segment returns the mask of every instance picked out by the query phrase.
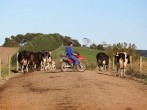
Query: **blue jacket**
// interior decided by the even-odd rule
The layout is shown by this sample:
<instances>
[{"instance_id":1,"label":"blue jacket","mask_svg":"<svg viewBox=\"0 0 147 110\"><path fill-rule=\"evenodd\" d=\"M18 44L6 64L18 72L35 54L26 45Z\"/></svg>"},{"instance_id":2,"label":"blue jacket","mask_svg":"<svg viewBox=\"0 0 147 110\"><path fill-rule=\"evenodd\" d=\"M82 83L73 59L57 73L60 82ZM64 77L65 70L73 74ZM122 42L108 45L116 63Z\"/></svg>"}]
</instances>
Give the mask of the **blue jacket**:
<instances>
[{"instance_id":1,"label":"blue jacket","mask_svg":"<svg viewBox=\"0 0 147 110\"><path fill-rule=\"evenodd\" d=\"M73 52L72 46L67 46L66 49L66 56L73 56L74 54L74 50Z\"/></svg>"}]
</instances>

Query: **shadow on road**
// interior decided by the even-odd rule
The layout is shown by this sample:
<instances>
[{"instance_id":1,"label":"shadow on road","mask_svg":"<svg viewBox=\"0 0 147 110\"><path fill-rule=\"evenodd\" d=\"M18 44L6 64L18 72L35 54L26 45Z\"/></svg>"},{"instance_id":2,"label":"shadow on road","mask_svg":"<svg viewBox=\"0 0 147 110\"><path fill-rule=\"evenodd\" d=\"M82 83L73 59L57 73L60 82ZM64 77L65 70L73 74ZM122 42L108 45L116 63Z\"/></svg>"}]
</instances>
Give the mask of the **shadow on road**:
<instances>
[{"instance_id":1,"label":"shadow on road","mask_svg":"<svg viewBox=\"0 0 147 110\"><path fill-rule=\"evenodd\" d=\"M108 76L112 76L113 78L114 75L109 73L99 72L97 74L107 75Z\"/></svg>"}]
</instances>

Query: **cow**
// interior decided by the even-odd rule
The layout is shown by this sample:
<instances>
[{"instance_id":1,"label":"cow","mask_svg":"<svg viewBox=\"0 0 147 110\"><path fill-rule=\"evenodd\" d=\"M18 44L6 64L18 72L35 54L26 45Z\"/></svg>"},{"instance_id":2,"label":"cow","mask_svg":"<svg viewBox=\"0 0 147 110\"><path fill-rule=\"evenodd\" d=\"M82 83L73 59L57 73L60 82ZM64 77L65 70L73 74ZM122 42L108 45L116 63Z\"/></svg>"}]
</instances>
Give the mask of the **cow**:
<instances>
[{"instance_id":1,"label":"cow","mask_svg":"<svg viewBox=\"0 0 147 110\"><path fill-rule=\"evenodd\" d=\"M126 71L126 67L128 63L129 65L130 61L130 56L125 52L119 52L121 53L117 53L115 56L115 57L114 61L116 62L114 62L116 66L117 71L116 76L124 77L125 79L126 75L125 73ZM120 71L120 72L119 73L119 71Z\"/></svg>"},{"instance_id":2,"label":"cow","mask_svg":"<svg viewBox=\"0 0 147 110\"><path fill-rule=\"evenodd\" d=\"M106 54L102 52L101 52L96 55L97 63L98 66L100 71L103 71L103 67L105 72L107 68L109 63L109 56Z\"/></svg>"},{"instance_id":3,"label":"cow","mask_svg":"<svg viewBox=\"0 0 147 110\"><path fill-rule=\"evenodd\" d=\"M18 61L21 65L21 69L23 73L25 69L26 70L28 71L26 72L32 72L36 70L39 71L42 69L45 70L56 69L55 63L52 59L51 56L51 52L46 51L44 52L35 52L37 53L33 52L21 51L18 56Z\"/></svg>"},{"instance_id":4,"label":"cow","mask_svg":"<svg viewBox=\"0 0 147 110\"><path fill-rule=\"evenodd\" d=\"M40 70L39 67L41 63L41 61L38 61L41 59L38 57L39 53L31 52L30 51L28 62L29 60L29 70L33 72L34 71L37 69L38 70Z\"/></svg>"},{"instance_id":5,"label":"cow","mask_svg":"<svg viewBox=\"0 0 147 110\"><path fill-rule=\"evenodd\" d=\"M42 64L42 69L45 70L49 69L49 64L52 60L51 56L51 52L46 51L42 53L42 59L41 66Z\"/></svg>"},{"instance_id":6,"label":"cow","mask_svg":"<svg viewBox=\"0 0 147 110\"><path fill-rule=\"evenodd\" d=\"M37 59L36 66L36 70L39 71L41 70L41 63L43 60L43 53L41 52L37 52L36 55Z\"/></svg>"},{"instance_id":7,"label":"cow","mask_svg":"<svg viewBox=\"0 0 147 110\"><path fill-rule=\"evenodd\" d=\"M30 52L29 54L29 52L24 50L24 51L19 52L18 57L17 59L19 63L21 66L21 72L24 72L25 75L25 72L28 72L28 61Z\"/></svg>"}]
</instances>

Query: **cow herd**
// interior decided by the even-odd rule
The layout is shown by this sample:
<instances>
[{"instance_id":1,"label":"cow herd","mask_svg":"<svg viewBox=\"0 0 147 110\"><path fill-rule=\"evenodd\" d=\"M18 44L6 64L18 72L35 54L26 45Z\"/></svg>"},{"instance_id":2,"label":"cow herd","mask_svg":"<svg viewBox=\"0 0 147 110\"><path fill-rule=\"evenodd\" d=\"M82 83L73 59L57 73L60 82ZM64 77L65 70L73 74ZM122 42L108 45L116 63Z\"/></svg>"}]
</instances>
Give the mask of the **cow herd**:
<instances>
[{"instance_id":1,"label":"cow herd","mask_svg":"<svg viewBox=\"0 0 147 110\"><path fill-rule=\"evenodd\" d=\"M21 67L21 71L25 73L28 72L32 72L36 70L38 71L43 70L52 69L56 69L55 63L52 59L51 54L52 53L47 51L43 52L38 52L34 53L36 52L21 51L18 55L18 61Z\"/></svg>"},{"instance_id":2,"label":"cow herd","mask_svg":"<svg viewBox=\"0 0 147 110\"><path fill-rule=\"evenodd\" d=\"M56 68L55 62L53 61L51 56L51 52L46 51L44 52L38 52L34 53L36 52L21 51L18 55L18 61L21 67L21 71L25 73L28 72L32 72L36 70L38 71L43 70L55 70ZM115 54L114 58L114 62L116 69L117 73L116 71L116 76L124 77L127 75L125 75L127 63L128 64L130 63L130 59L129 55L125 52L121 52L116 54ZM100 71L106 71L108 69L109 61L109 56L106 54L102 52L101 52L96 55L97 64L99 68Z\"/></svg>"},{"instance_id":3,"label":"cow herd","mask_svg":"<svg viewBox=\"0 0 147 110\"><path fill-rule=\"evenodd\" d=\"M125 77L126 77L125 71L126 73L126 67L128 63L129 65L130 61L130 56L125 52L119 52L121 53L117 53L114 57L114 62L116 69L117 73L116 71L116 76ZM96 55L97 63L98 66L100 71L104 71L102 70L106 71L108 67L109 63L109 56L106 54L102 52L103 53L99 53Z\"/></svg>"}]
</instances>

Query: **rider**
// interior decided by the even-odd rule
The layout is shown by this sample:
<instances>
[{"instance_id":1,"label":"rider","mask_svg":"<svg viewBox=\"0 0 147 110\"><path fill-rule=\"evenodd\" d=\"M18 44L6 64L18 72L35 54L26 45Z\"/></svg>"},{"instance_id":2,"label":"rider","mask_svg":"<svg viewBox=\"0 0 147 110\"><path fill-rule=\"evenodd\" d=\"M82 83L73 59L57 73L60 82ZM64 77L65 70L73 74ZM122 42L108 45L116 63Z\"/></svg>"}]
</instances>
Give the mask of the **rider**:
<instances>
[{"instance_id":1,"label":"rider","mask_svg":"<svg viewBox=\"0 0 147 110\"><path fill-rule=\"evenodd\" d=\"M78 59L74 56L76 55L78 55L74 53L72 46L73 46L73 42L71 41L69 42L68 43L68 47L67 45L65 52L66 50L66 56L70 58L72 60L73 60L74 65L73 66L73 70L75 70L78 64Z\"/></svg>"}]
</instances>

